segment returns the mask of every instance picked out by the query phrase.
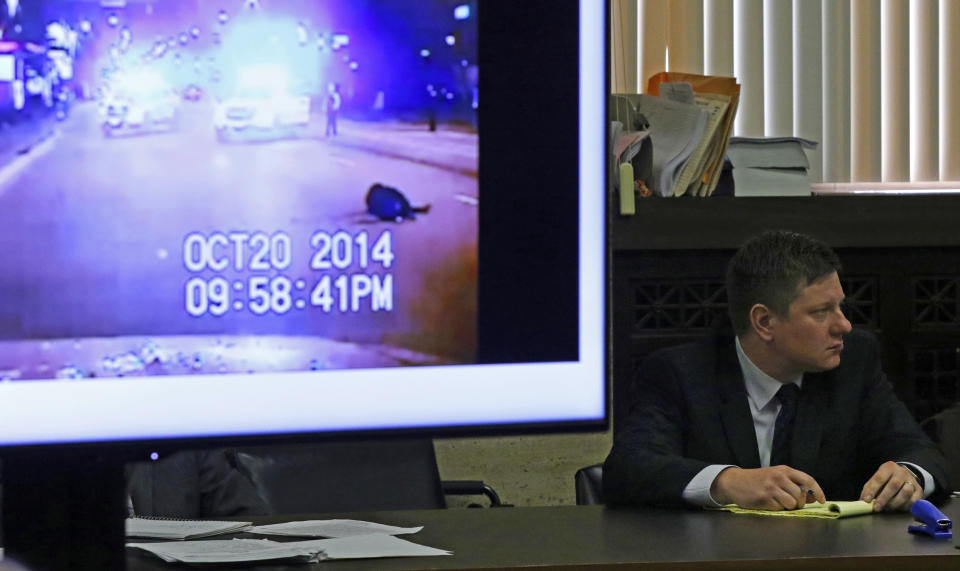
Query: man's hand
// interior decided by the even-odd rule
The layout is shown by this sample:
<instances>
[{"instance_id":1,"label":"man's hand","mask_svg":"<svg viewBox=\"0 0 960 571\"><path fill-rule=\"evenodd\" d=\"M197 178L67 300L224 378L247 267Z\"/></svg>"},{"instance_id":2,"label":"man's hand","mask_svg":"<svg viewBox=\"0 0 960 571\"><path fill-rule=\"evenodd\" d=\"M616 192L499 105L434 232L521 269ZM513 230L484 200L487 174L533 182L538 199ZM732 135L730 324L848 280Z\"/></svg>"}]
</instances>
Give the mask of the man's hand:
<instances>
[{"instance_id":1,"label":"man's hand","mask_svg":"<svg viewBox=\"0 0 960 571\"><path fill-rule=\"evenodd\" d=\"M731 467L724 469L713 482L710 492L712 497L720 504L735 504L746 508L772 510L785 510L803 507L809 500L815 500L820 503L826 503L824 493L814 478L803 472L783 465L772 467L755 469L746 469Z\"/></svg>"},{"instance_id":2,"label":"man's hand","mask_svg":"<svg viewBox=\"0 0 960 571\"><path fill-rule=\"evenodd\" d=\"M891 511L898 510L907 511L915 501L922 498L923 490L910 470L892 461L886 461L865 484L861 493L861 500L869 502L875 499L874 506L874 511L886 510Z\"/></svg>"}]
</instances>

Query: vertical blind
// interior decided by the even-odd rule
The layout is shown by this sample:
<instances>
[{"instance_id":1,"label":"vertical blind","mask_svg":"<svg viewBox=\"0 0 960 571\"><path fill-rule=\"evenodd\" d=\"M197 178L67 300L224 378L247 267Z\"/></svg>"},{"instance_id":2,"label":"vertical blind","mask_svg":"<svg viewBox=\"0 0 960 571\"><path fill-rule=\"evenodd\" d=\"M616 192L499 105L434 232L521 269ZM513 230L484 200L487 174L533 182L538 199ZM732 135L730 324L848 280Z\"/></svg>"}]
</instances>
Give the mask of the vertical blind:
<instances>
[{"instance_id":1,"label":"vertical blind","mask_svg":"<svg viewBox=\"0 0 960 571\"><path fill-rule=\"evenodd\" d=\"M821 143L811 162L811 180L829 183L899 183L909 190L911 183L960 181L960 0L612 0L613 90L642 93L648 77L663 70L734 76L743 87L733 134L743 136L801 136Z\"/></svg>"}]
</instances>

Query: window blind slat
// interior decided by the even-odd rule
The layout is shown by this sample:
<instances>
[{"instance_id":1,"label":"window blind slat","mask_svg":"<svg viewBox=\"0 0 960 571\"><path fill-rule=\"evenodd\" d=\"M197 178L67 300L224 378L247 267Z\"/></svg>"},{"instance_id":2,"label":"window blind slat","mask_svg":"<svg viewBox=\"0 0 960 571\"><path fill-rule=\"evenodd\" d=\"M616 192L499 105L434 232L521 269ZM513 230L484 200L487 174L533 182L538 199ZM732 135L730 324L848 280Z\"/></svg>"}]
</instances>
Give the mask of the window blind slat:
<instances>
[{"instance_id":1,"label":"window blind slat","mask_svg":"<svg viewBox=\"0 0 960 571\"><path fill-rule=\"evenodd\" d=\"M822 55L823 79L822 99L823 103L823 180L833 182L850 182L850 133L849 50L850 16L848 3L831 0L823 0L821 5L823 49Z\"/></svg>"},{"instance_id":2,"label":"window blind slat","mask_svg":"<svg viewBox=\"0 0 960 571\"><path fill-rule=\"evenodd\" d=\"M793 135L793 78L792 55L792 0L764 0L763 11L764 28L763 33L764 57L763 61L764 71L764 134L769 137L788 136Z\"/></svg>"},{"instance_id":3,"label":"window blind slat","mask_svg":"<svg viewBox=\"0 0 960 571\"><path fill-rule=\"evenodd\" d=\"M637 59L638 55L637 42L637 0L614 0L611 4L611 30L613 31L611 41L611 86L614 93L632 93L637 91Z\"/></svg>"},{"instance_id":4,"label":"window blind slat","mask_svg":"<svg viewBox=\"0 0 960 571\"><path fill-rule=\"evenodd\" d=\"M909 76L909 60L907 56L909 45L908 0L883 0L881 7L881 43L882 47L880 68L881 84L880 95L881 99L882 133L880 138L881 148L881 178L883 182L903 182L909 180L909 86L906 80Z\"/></svg>"},{"instance_id":5,"label":"window blind slat","mask_svg":"<svg viewBox=\"0 0 960 571\"><path fill-rule=\"evenodd\" d=\"M638 41L639 57L639 74L640 92L646 92L646 85L648 80L652 75L666 70L666 51L667 41L668 7L667 0L639 0L638 9L638 26L642 33L642 39Z\"/></svg>"},{"instance_id":6,"label":"window blind slat","mask_svg":"<svg viewBox=\"0 0 960 571\"><path fill-rule=\"evenodd\" d=\"M669 4L669 34L668 38L669 60L669 67L671 71L701 74L703 70L703 0L671 0Z\"/></svg>"},{"instance_id":7,"label":"window blind slat","mask_svg":"<svg viewBox=\"0 0 960 571\"><path fill-rule=\"evenodd\" d=\"M939 128L939 180L960 180L960 3L955 0L941 0L939 8Z\"/></svg>"},{"instance_id":8,"label":"window blind slat","mask_svg":"<svg viewBox=\"0 0 960 571\"><path fill-rule=\"evenodd\" d=\"M856 182L880 181L881 176L880 159L880 93L879 74L875 73L880 63L879 29L880 25L879 0L853 0L851 4L850 53L850 78L851 94L850 98L851 152L851 181Z\"/></svg>"},{"instance_id":9,"label":"window blind slat","mask_svg":"<svg viewBox=\"0 0 960 571\"><path fill-rule=\"evenodd\" d=\"M822 73L821 8L820 3L807 0L793 0L793 87L794 97L793 120L793 132L797 135L813 141L822 142ZM818 146L817 150L809 153L810 161L809 178L811 182L822 182L822 146Z\"/></svg>"},{"instance_id":10,"label":"window blind slat","mask_svg":"<svg viewBox=\"0 0 960 571\"><path fill-rule=\"evenodd\" d=\"M936 0L912 0L910 4L910 68L909 72L910 122L910 181L929 181L938 179L938 137L937 110L939 97L937 76L938 66L937 50L938 38Z\"/></svg>"},{"instance_id":11,"label":"window blind slat","mask_svg":"<svg viewBox=\"0 0 960 571\"><path fill-rule=\"evenodd\" d=\"M733 0L704 0L704 71L705 75L734 76L733 49Z\"/></svg>"},{"instance_id":12,"label":"window blind slat","mask_svg":"<svg viewBox=\"0 0 960 571\"><path fill-rule=\"evenodd\" d=\"M734 134L741 136L764 136L763 21L763 0L734 0L734 60L735 76L741 85L740 102L734 125Z\"/></svg>"}]
</instances>

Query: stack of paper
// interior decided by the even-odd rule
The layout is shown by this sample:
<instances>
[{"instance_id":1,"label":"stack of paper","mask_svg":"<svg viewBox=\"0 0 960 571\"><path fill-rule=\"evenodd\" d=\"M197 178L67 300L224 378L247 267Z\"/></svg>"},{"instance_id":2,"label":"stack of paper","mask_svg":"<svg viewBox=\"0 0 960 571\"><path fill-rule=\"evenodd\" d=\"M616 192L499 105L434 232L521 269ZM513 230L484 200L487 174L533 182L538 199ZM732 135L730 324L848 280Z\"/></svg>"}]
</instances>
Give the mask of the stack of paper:
<instances>
[{"instance_id":1,"label":"stack of paper","mask_svg":"<svg viewBox=\"0 0 960 571\"><path fill-rule=\"evenodd\" d=\"M649 77L647 93L665 98L684 100L704 110L708 116L708 122L702 137L680 176L680 180L673 187L673 195L689 194L695 196L708 196L713 193L719 181L739 102L740 86L733 77L709 76L677 72L662 72ZM693 94L693 100L689 99L688 91Z\"/></svg>"},{"instance_id":2,"label":"stack of paper","mask_svg":"<svg viewBox=\"0 0 960 571\"><path fill-rule=\"evenodd\" d=\"M147 551L169 562L200 563L234 563L277 560L303 562L315 562L326 559L345 559L450 555L450 551L427 547L394 537L398 534L412 534L421 530L422 526L405 528L355 520L310 520L252 527L248 522L217 522L132 518L127 521L128 535L180 539L198 537L197 533L209 534L236 531L286 536L327 537L327 539L287 542L278 542L265 539L240 539L137 543L127 543L127 547ZM227 524L232 524L232 529L225 531Z\"/></svg>"},{"instance_id":3,"label":"stack of paper","mask_svg":"<svg viewBox=\"0 0 960 571\"><path fill-rule=\"evenodd\" d=\"M163 519L143 517L135 517L126 519L125 528L125 536L132 537L182 540L208 537L221 534L241 532L251 528L251 522L190 520L178 519Z\"/></svg>"},{"instance_id":4,"label":"stack of paper","mask_svg":"<svg viewBox=\"0 0 960 571\"><path fill-rule=\"evenodd\" d=\"M169 543L128 543L126 546L147 551L166 561L196 564L225 563L235 563L274 560L286 560L310 563L328 559L348 559L450 555L452 552L420 545L388 535L370 534L354 537L299 541L282 543L264 539L209 540Z\"/></svg>"},{"instance_id":5,"label":"stack of paper","mask_svg":"<svg viewBox=\"0 0 960 571\"><path fill-rule=\"evenodd\" d=\"M733 166L735 196L806 196L811 194L808 176L809 160L803 148L815 150L817 143L797 137L759 138L733 137L730 141L728 154Z\"/></svg>"},{"instance_id":6,"label":"stack of paper","mask_svg":"<svg viewBox=\"0 0 960 571\"><path fill-rule=\"evenodd\" d=\"M329 520L307 520L250 527L250 533L269 535L336 538L374 534L395 535L416 533L422 530L422 526L405 528L364 521L343 519L333 519Z\"/></svg>"},{"instance_id":7,"label":"stack of paper","mask_svg":"<svg viewBox=\"0 0 960 571\"><path fill-rule=\"evenodd\" d=\"M286 560L312 563L322 559L322 549L314 547L310 548L293 543L281 543L263 539L235 539L231 540L208 540L168 543L127 543L127 547L144 550L168 562L179 562L191 564L236 563L277 560Z\"/></svg>"},{"instance_id":8,"label":"stack of paper","mask_svg":"<svg viewBox=\"0 0 960 571\"><path fill-rule=\"evenodd\" d=\"M698 196L705 196L715 188L716 182L708 189L707 185L701 182L715 159L713 154L723 149L717 140L722 122L729 104L729 97L724 95L707 93L694 96L695 104L708 112L708 121L704 135L682 168L674 184L673 193L676 197L683 195L689 190L691 195Z\"/></svg>"},{"instance_id":9,"label":"stack of paper","mask_svg":"<svg viewBox=\"0 0 960 571\"><path fill-rule=\"evenodd\" d=\"M652 145L652 172L645 184L653 192L662 196L672 196L674 192L674 185L685 163L698 146L706 131L709 115L707 111L695 104L684 103L646 94L614 94L611 98L611 109L616 110L629 105L631 110L627 117L644 117L649 123L649 134Z\"/></svg>"}]
</instances>

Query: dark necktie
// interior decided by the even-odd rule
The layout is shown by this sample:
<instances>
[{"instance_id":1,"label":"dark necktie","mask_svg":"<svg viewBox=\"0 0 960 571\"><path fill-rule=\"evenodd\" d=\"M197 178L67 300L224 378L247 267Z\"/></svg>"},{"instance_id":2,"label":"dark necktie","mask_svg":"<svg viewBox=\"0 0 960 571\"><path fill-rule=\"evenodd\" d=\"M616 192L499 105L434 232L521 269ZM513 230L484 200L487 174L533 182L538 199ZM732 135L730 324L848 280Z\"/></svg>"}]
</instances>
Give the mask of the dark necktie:
<instances>
[{"instance_id":1,"label":"dark necktie","mask_svg":"<svg viewBox=\"0 0 960 571\"><path fill-rule=\"evenodd\" d=\"M781 386L776 395L781 407L775 422L774 434L770 460L770 467L783 464L789 465L790 459L790 450L791 434L799 397L800 389L796 384L788 383Z\"/></svg>"}]
</instances>

